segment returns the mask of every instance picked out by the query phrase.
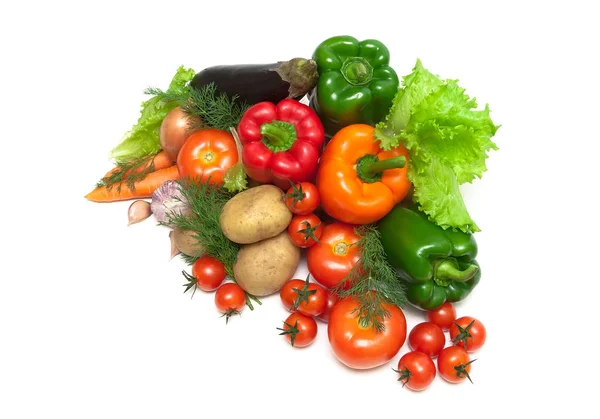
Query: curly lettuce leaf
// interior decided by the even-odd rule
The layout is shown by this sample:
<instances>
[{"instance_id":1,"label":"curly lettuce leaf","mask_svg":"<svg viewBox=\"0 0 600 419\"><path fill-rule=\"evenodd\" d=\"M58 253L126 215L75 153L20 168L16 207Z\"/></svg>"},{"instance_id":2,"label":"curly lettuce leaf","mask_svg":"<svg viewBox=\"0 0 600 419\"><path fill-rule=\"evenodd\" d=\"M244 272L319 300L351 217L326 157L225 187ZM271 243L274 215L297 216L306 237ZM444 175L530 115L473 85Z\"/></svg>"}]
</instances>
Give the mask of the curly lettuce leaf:
<instances>
[{"instance_id":1,"label":"curly lettuce leaf","mask_svg":"<svg viewBox=\"0 0 600 419\"><path fill-rule=\"evenodd\" d=\"M242 163L237 163L227 170L224 176L224 187L230 192L240 192L248 188L246 173L244 167Z\"/></svg>"},{"instance_id":2,"label":"curly lettuce leaf","mask_svg":"<svg viewBox=\"0 0 600 419\"><path fill-rule=\"evenodd\" d=\"M111 151L110 157L115 159L117 163L158 153L161 149L159 133L160 133L160 126L166 114L179 105L177 102L164 102L159 97L155 96L142 103L141 108L141 114L137 122L130 131L125 134L121 143ZM188 82L196 75L193 69L185 69L182 65L178 69L169 86L167 92L175 94L184 92L187 87Z\"/></svg>"},{"instance_id":3,"label":"curly lettuce leaf","mask_svg":"<svg viewBox=\"0 0 600 419\"><path fill-rule=\"evenodd\" d=\"M487 170L485 163L489 150L498 150L497 146L491 140L499 127L493 124L488 106L478 111L476 101L468 96L455 80L443 80L427 71L418 60L412 73L403 78L403 86L396 96L387 119L376 126L375 135L383 149L389 150L402 142L410 152L409 165L409 177L414 186L414 199L422 210L435 222L442 227L474 232L480 230L468 213L458 186L479 177Z\"/></svg>"},{"instance_id":4,"label":"curly lettuce leaf","mask_svg":"<svg viewBox=\"0 0 600 419\"><path fill-rule=\"evenodd\" d=\"M450 167L444 164L434 157L426 161L417 156L413 156L410 160L408 175L414 186L413 200L418 203L420 210L427 214L443 229L456 228L466 232L481 231L469 215L459 188L459 184L457 178Z\"/></svg>"},{"instance_id":5,"label":"curly lettuce leaf","mask_svg":"<svg viewBox=\"0 0 600 419\"><path fill-rule=\"evenodd\" d=\"M444 82L441 79L431 73L423 67L421 61L418 60L411 74L403 77L402 86L394 97L393 104L385 120L379 123L377 127L376 133L382 148L387 151L396 146L400 143L400 135L403 129L407 126L416 107L430 94Z\"/></svg>"}]
</instances>

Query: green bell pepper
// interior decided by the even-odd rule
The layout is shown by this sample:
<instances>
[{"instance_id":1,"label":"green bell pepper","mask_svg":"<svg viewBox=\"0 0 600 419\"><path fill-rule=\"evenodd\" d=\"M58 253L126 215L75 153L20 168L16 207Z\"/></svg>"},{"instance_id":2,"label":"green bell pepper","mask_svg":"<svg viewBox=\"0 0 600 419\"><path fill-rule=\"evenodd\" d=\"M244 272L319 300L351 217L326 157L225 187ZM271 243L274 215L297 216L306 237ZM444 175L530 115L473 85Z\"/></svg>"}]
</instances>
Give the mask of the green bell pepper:
<instances>
[{"instance_id":1,"label":"green bell pepper","mask_svg":"<svg viewBox=\"0 0 600 419\"><path fill-rule=\"evenodd\" d=\"M317 64L319 79L316 87L311 94L310 106L317 112L325 128L326 134L331 137L344 126L359 123L374 125L383 120L387 115L399 86L399 80L397 74L389 65L390 54L386 46L377 40L365 40L361 42L350 36L335 36L324 41L317 47L312 58Z\"/></svg>"},{"instance_id":2,"label":"green bell pepper","mask_svg":"<svg viewBox=\"0 0 600 419\"><path fill-rule=\"evenodd\" d=\"M413 205L405 206L401 204L397 206L380 221L378 226L382 244L390 264L396 271L400 279L405 282L409 302L415 306L424 310L430 310L440 307L445 301L456 302L467 297L480 280L481 271L475 259L477 254L477 245L472 233L443 229L431 221Z\"/></svg>"}]
</instances>

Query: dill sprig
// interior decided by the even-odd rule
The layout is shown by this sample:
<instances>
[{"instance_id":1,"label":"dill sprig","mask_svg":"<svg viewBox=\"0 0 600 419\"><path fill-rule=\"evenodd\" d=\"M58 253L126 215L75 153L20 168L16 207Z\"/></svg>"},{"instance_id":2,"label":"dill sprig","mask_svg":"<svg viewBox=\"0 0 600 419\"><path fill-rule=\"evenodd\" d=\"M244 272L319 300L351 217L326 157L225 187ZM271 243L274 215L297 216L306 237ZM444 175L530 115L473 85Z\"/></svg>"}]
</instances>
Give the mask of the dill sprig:
<instances>
[{"instance_id":1,"label":"dill sprig","mask_svg":"<svg viewBox=\"0 0 600 419\"><path fill-rule=\"evenodd\" d=\"M352 297L357 299L359 306L356 310L359 321L363 327L372 326L378 333L385 330L384 320L390 317L390 313L382 304L393 304L399 307L404 307L407 301L404 286L398 279L393 269L387 261L384 249L380 241L380 234L375 225L365 225L356 228L356 232L360 239L355 245L359 247L361 255L359 262L355 265L341 283L332 289L341 298Z\"/></svg>"},{"instance_id":2,"label":"dill sprig","mask_svg":"<svg viewBox=\"0 0 600 419\"><path fill-rule=\"evenodd\" d=\"M236 261L240 246L226 238L221 229L220 222L220 215L225 204L234 194L228 192L224 189L205 180L200 180L188 178L183 178L176 181L179 189L186 200L192 213L167 212L168 221L160 224L192 231L203 248L205 254L218 260L223 263L227 275L235 282L233 267ZM253 295L246 293L246 304L253 310L251 299L260 304L259 300Z\"/></svg>"},{"instance_id":3,"label":"dill sprig","mask_svg":"<svg viewBox=\"0 0 600 419\"><path fill-rule=\"evenodd\" d=\"M149 174L155 171L154 159L156 155L150 155L126 160L118 162L114 169L110 171L108 176L103 177L96 185L96 187L100 187L105 186L109 191L113 186L117 185L117 192L121 192L123 182L131 191L135 191L135 183L144 179Z\"/></svg>"},{"instance_id":4,"label":"dill sprig","mask_svg":"<svg viewBox=\"0 0 600 419\"><path fill-rule=\"evenodd\" d=\"M145 93L159 97L164 102L176 102L180 103L181 109L187 114L191 122L190 130L194 130L200 128L211 128L223 130L229 130L229 128L237 126L243 114L249 106L244 102L240 102L237 95L230 98L225 92L218 93L214 82L196 89L191 87L180 92L165 92L160 89L150 88L146 89Z\"/></svg>"},{"instance_id":5,"label":"dill sprig","mask_svg":"<svg viewBox=\"0 0 600 419\"><path fill-rule=\"evenodd\" d=\"M195 262L199 257L197 256L193 256L187 255L183 253L180 253L180 256L183 261L188 265L193 265Z\"/></svg>"}]
</instances>

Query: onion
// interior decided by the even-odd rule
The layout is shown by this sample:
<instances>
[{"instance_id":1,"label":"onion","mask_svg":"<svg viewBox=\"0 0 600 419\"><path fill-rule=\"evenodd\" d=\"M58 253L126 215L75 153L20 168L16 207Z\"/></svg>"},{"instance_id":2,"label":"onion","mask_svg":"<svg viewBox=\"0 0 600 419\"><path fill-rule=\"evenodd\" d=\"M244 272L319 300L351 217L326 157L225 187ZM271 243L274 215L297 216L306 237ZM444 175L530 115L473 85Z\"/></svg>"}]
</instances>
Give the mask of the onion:
<instances>
[{"instance_id":1,"label":"onion","mask_svg":"<svg viewBox=\"0 0 600 419\"><path fill-rule=\"evenodd\" d=\"M167 223L169 220L168 213L174 215L183 213L189 209L189 207L186 200L179 189L179 185L175 180L170 180L165 182L158 188L154 192L152 196L151 210L159 222Z\"/></svg>"},{"instance_id":2,"label":"onion","mask_svg":"<svg viewBox=\"0 0 600 419\"><path fill-rule=\"evenodd\" d=\"M161 123L160 132L160 143L162 149L173 162L177 161L177 156L184 142L194 131L189 128L198 120L190 119L188 116L180 107L176 107L167 114Z\"/></svg>"}]
</instances>

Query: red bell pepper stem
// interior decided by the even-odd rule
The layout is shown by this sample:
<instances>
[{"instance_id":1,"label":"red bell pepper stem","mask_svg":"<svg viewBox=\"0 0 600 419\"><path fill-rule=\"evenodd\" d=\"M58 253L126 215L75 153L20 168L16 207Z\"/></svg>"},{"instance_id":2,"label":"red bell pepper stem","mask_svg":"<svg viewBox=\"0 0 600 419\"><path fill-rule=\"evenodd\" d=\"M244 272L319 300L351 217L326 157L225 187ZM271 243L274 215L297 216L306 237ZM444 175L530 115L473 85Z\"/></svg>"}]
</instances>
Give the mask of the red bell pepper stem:
<instances>
[{"instance_id":1,"label":"red bell pepper stem","mask_svg":"<svg viewBox=\"0 0 600 419\"><path fill-rule=\"evenodd\" d=\"M268 148L274 151L283 151L288 150L296 139L296 132L294 126L290 123L282 121L273 121L269 123L262 124L260 131L263 136L263 141Z\"/></svg>"}]
</instances>

